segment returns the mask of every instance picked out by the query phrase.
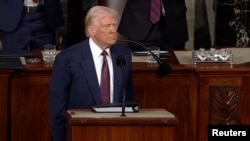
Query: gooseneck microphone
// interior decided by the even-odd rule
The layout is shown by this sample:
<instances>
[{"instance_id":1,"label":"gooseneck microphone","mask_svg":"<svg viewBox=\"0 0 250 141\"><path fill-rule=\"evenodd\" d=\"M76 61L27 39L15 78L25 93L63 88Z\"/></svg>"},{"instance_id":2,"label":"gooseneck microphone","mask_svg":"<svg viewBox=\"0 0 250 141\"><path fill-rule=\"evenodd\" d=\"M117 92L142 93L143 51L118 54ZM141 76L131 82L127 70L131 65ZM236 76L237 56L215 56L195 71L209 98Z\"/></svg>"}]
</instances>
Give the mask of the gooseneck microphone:
<instances>
[{"instance_id":1,"label":"gooseneck microphone","mask_svg":"<svg viewBox=\"0 0 250 141\"><path fill-rule=\"evenodd\" d=\"M166 63L160 58L156 55L150 50L145 46L142 44L138 42L131 40L120 40L117 42L128 42L133 43L142 47L146 50L151 54L158 64L159 66L158 70L158 74L161 76L163 76L170 73L172 71L172 67L168 64Z\"/></svg>"},{"instance_id":2,"label":"gooseneck microphone","mask_svg":"<svg viewBox=\"0 0 250 141\"><path fill-rule=\"evenodd\" d=\"M121 70L124 70L124 66L126 65L126 61L124 56L120 55L118 57L117 55L116 62L119 67L120 65Z\"/></svg>"},{"instance_id":3,"label":"gooseneck microphone","mask_svg":"<svg viewBox=\"0 0 250 141\"><path fill-rule=\"evenodd\" d=\"M125 79L124 66L126 65L126 61L124 56L120 55L119 56L118 55L116 59L117 67L118 65L121 69L122 73L122 81L123 93L124 91L123 96L122 107L122 111L121 116L126 116L125 113L125 104L126 94L125 83Z\"/></svg>"}]
</instances>

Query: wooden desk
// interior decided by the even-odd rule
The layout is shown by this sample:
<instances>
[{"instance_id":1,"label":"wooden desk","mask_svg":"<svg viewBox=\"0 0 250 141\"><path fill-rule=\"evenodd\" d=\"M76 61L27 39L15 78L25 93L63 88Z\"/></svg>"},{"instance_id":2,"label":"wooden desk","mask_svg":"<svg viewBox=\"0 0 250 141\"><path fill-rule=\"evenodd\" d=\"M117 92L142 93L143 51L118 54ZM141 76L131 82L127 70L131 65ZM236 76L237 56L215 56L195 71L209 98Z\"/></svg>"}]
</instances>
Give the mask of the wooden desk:
<instances>
[{"instance_id":1,"label":"wooden desk","mask_svg":"<svg viewBox=\"0 0 250 141\"><path fill-rule=\"evenodd\" d=\"M157 74L157 66L149 66L143 62L140 63L136 62L133 63L133 73L135 92L135 99L140 105L142 109L157 108L162 108L174 114L178 117L179 122L176 126L176 141L207 141L207 124L250 124L250 114L249 110L250 104L250 86L250 63L238 64L228 65L230 64L210 64L184 65L178 64L174 55L170 58L164 59L171 64L173 71L168 75L161 77ZM41 63L33 64L25 64L23 70L11 72L9 79L9 88L5 87L1 87L1 91L8 92L7 101L9 102L8 107L0 107L3 109L8 109L9 113L9 124L5 123L4 126L8 126L11 139L10 141L50 141L50 128L48 115L49 87L52 65L42 61ZM214 104L217 100L222 100L221 106ZM37 58L42 56L39 52L35 52Z\"/></svg>"},{"instance_id":2,"label":"wooden desk","mask_svg":"<svg viewBox=\"0 0 250 141\"><path fill-rule=\"evenodd\" d=\"M68 128L67 134L68 132L68 141L80 141L84 140L99 141L120 141L118 140L127 141L155 141L153 140L162 141L175 141L175 126L178 122L178 119L171 113L163 109L143 109L138 113L126 113L126 117L120 117L121 113L94 113L89 110L69 110L67 113Z\"/></svg>"}]
</instances>

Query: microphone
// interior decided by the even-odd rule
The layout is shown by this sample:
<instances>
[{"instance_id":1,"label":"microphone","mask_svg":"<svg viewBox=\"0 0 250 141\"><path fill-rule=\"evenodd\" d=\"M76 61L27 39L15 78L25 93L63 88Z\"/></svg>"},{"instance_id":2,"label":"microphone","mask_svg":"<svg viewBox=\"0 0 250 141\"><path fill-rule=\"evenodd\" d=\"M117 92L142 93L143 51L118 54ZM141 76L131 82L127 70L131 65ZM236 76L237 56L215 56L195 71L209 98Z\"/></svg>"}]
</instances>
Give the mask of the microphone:
<instances>
[{"instance_id":1,"label":"microphone","mask_svg":"<svg viewBox=\"0 0 250 141\"><path fill-rule=\"evenodd\" d=\"M124 68L125 64L126 66L126 61L124 56L120 55L116 58L116 62L119 67L120 65L120 67L123 72Z\"/></svg>"},{"instance_id":2,"label":"microphone","mask_svg":"<svg viewBox=\"0 0 250 141\"><path fill-rule=\"evenodd\" d=\"M124 66L126 65L126 61L124 56L121 55L117 56L116 61L118 67L119 65L122 71L122 77L123 83L122 84L124 92L123 95L122 107L122 111L121 116L126 116L125 113L125 102L126 96L125 83L125 79Z\"/></svg>"},{"instance_id":3,"label":"microphone","mask_svg":"<svg viewBox=\"0 0 250 141\"><path fill-rule=\"evenodd\" d=\"M117 67L118 65L121 69L122 73L122 87L124 94L123 92L123 97L122 102L118 103L103 104L99 105L95 105L92 107L92 111L94 112L101 113L114 113L121 112L121 116L126 116L124 111L132 113L139 112L140 107L138 103L136 102L126 102L125 104L126 98L125 80L124 66L126 65L126 60L124 56L120 55L118 57L117 55L116 61Z\"/></svg>"},{"instance_id":4,"label":"microphone","mask_svg":"<svg viewBox=\"0 0 250 141\"><path fill-rule=\"evenodd\" d=\"M142 47L146 50L151 54L158 64L159 66L158 70L158 74L161 76L163 76L170 73L172 71L172 67L168 64L166 63L160 58L156 55L150 50L145 46L142 44L138 42L131 40L121 40L118 42L130 42L138 45Z\"/></svg>"}]
</instances>

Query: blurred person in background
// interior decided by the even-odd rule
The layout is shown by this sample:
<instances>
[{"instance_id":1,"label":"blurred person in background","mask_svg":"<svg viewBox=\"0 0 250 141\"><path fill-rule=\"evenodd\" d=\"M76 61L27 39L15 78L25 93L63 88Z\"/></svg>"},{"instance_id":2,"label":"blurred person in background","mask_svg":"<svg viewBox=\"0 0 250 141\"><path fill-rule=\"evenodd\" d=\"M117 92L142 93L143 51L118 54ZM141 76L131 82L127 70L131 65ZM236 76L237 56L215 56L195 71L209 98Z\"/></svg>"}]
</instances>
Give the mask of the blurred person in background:
<instances>
[{"instance_id":1,"label":"blurred person in background","mask_svg":"<svg viewBox=\"0 0 250 141\"><path fill-rule=\"evenodd\" d=\"M163 50L167 50L171 49L178 50L184 50L186 41L188 41L188 32L186 14L187 9L185 4L185 0L161 0L157 3L153 3L160 6L160 19L155 22L150 21L151 4L151 0L127 0L120 22L118 29L118 32L127 39L139 42L146 46L159 46ZM143 48L136 45L128 43L128 45L133 51L144 50Z\"/></svg>"},{"instance_id":2,"label":"blurred person in background","mask_svg":"<svg viewBox=\"0 0 250 141\"><path fill-rule=\"evenodd\" d=\"M18 50L31 49L29 50L36 49L43 49L44 44L59 44L60 37L60 33L59 28L64 25L64 20L60 0L0 0L0 39L2 42L2 46L4 50Z\"/></svg>"}]
</instances>

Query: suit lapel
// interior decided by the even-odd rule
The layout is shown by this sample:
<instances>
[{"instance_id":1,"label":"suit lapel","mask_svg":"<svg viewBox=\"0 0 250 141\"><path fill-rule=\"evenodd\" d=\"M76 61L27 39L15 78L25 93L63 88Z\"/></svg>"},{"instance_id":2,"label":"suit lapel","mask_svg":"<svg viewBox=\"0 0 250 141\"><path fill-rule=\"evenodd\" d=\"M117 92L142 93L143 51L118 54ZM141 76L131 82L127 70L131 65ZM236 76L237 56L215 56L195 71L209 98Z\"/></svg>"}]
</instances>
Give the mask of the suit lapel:
<instances>
[{"instance_id":1,"label":"suit lapel","mask_svg":"<svg viewBox=\"0 0 250 141\"><path fill-rule=\"evenodd\" d=\"M96 104L101 104L100 91L99 85L97 77L96 72L92 55L90 49L89 43L87 41L87 47L85 44L82 50L82 60L80 64L83 72L86 78L86 80L90 88L90 92L93 96L95 100Z\"/></svg>"},{"instance_id":2,"label":"suit lapel","mask_svg":"<svg viewBox=\"0 0 250 141\"><path fill-rule=\"evenodd\" d=\"M90 88L91 93L93 96L95 100L96 104L101 104L100 89L98 81L94 64L94 62L90 49L89 42L86 43L88 44L85 44L82 50L82 60L80 64L81 65L82 71L87 79L87 82ZM123 89L122 92L118 91L122 89L122 81L123 81L121 68L118 65L117 67L116 60L117 56L119 55L116 50L115 47L111 47L110 50L110 54L112 58L114 78L113 85L114 85L113 96L114 94L113 100L114 102L118 102L122 97Z\"/></svg>"}]
</instances>

